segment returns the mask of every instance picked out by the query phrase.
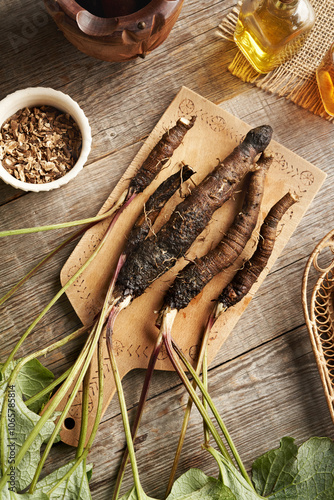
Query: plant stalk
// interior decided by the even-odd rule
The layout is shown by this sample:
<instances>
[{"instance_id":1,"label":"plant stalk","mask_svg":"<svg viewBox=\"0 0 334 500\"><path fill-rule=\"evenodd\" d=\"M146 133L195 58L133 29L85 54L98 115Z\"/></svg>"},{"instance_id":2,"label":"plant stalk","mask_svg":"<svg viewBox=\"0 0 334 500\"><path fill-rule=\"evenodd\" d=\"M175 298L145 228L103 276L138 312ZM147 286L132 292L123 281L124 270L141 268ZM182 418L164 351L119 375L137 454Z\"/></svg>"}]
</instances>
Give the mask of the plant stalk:
<instances>
[{"instance_id":1,"label":"plant stalk","mask_svg":"<svg viewBox=\"0 0 334 500\"><path fill-rule=\"evenodd\" d=\"M99 332L97 327L94 327L92 331L93 334L90 342L83 351L82 356L82 363L70 377L65 382L61 389L65 387L70 388L80 369L80 373L75 382L75 384L71 391L70 395L63 410L47 443L37 468L33 479L29 489L29 493L33 493L46 459L65 419L79 389L92 357L98 340ZM49 406L46 413L49 413L50 408ZM45 413L40 417L44 418ZM54 405L54 400L53 403L52 408Z\"/></svg>"},{"instance_id":2,"label":"plant stalk","mask_svg":"<svg viewBox=\"0 0 334 500\"><path fill-rule=\"evenodd\" d=\"M70 374L71 368L67 370L56 379L50 384L38 393L30 398L24 401L26 405L26 406L30 406L41 398L45 395L51 393L52 390L63 382L67 377Z\"/></svg>"},{"instance_id":3,"label":"plant stalk","mask_svg":"<svg viewBox=\"0 0 334 500\"><path fill-rule=\"evenodd\" d=\"M84 377L83 382L82 403L81 408L82 406L82 413L80 434L78 446L76 452L76 459L82 455L86 441L88 429L89 405L89 398L90 382L89 369Z\"/></svg>"},{"instance_id":4,"label":"plant stalk","mask_svg":"<svg viewBox=\"0 0 334 500\"><path fill-rule=\"evenodd\" d=\"M169 324L169 315L167 309L167 313L163 315L161 327L162 329L164 341L168 355L173 365L181 380L199 411L202 417L205 421L219 448L224 457L232 463L233 462L223 442L204 407L192 385L188 379L177 357L174 356L171 338L171 330Z\"/></svg>"},{"instance_id":5,"label":"plant stalk","mask_svg":"<svg viewBox=\"0 0 334 500\"><path fill-rule=\"evenodd\" d=\"M112 280L109 286L98 322L94 327L96 331L83 368L73 389L70 397L65 407L49 440L38 467L35 474L34 479L30 487L30 492L33 492L38 480L39 475L49 452L72 403L77 393L83 378L87 376L87 371L96 347L96 341L99 341L99 351L98 356L99 370L99 387L103 388L103 380L100 380L103 375L103 356L101 344L101 333L106 319L110 313L108 309L116 280L125 258L121 256L119 260ZM89 386L87 382L84 387L83 408L83 416L81 429L78 447L76 455L76 459L81 461L80 457L87 456L90 447L96 434L99 421L102 411L103 394L99 394L97 414L99 415L98 420L96 416L92 431L86 447L85 445L87 434L88 418ZM84 450L88 449L86 455Z\"/></svg>"},{"instance_id":6,"label":"plant stalk","mask_svg":"<svg viewBox=\"0 0 334 500\"><path fill-rule=\"evenodd\" d=\"M4 373L4 371L8 366L13 359L16 353L33 329L55 303L66 291L76 280L84 271L94 259L106 242L116 222L123 211L131 202L135 195L133 195L120 208L111 222L101 241L92 254L87 260L69 280L53 298L33 322L23 335L16 345L12 351L1 369L0 373Z\"/></svg>"},{"instance_id":7,"label":"plant stalk","mask_svg":"<svg viewBox=\"0 0 334 500\"><path fill-rule=\"evenodd\" d=\"M150 358L149 363L145 374L145 378L139 401L138 406L136 413L135 418L131 431L132 440L134 441L136 437L143 413L152 377L157 359L163 344L163 338L160 332ZM128 462L129 454L127 447L123 455L121 464L118 473L115 486L113 495L112 500L116 500L120 492L121 486L124 476L126 466Z\"/></svg>"},{"instance_id":8,"label":"plant stalk","mask_svg":"<svg viewBox=\"0 0 334 500\"><path fill-rule=\"evenodd\" d=\"M107 344L112 368L119 400L123 423L126 439L129 456L132 468L133 477L138 500L144 500L142 494L142 488L140 483L138 469L136 461L134 446L131 434L130 426L128 417L126 404L123 390L121 380L112 348L110 336L107 336Z\"/></svg>"},{"instance_id":9,"label":"plant stalk","mask_svg":"<svg viewBox=\"0 0 334 500\"><path fill-rule=\"evenodd\" d=\"M28 279L32 276L54 255L69 243L80 236L82 234L89 229L92 225L88 227L84 227L77 231L65 240L54 249L48 254L34 267L13 287L2 297L0 299L0 306L6 302Z\"/></svg>"},{"instance_id":10,"label":"plant stalk","mask_svg":"<svg viewBox=\"0 0 334 500\"><path fill-rule=\"evenodd\" d=\"M86 459L96 435L102 414L103 402L104 375L103 372L103 355L102 342L100 337L99 342L98 364L99 390L99 394L98 398L97 409L93 426L91 434L89 438L86 446L83 452L79 458L78 456L73 466L69 470L53 488L46 493L51 497L51 495L58 487L61 483L69 478L82 461Z\"/></svg>"},{"instance_id":11,"label":"plant stalk","mask_svg":"<svg viewBox=\"0 0 334 500\"><path fill-rule=\"evenodd\" d=\"M169 495L175 479L176 472L180 458L190 417L193 401L189 396L187 406L185 412L181 430L177 447L171 471L168 484L165 495L165 499ZM202 367L203 377L203 383L205 376L207 379L207 363L205 366L204 363L206 358L208 337L211 329L211 326L208 321L201 343L200 350L197 361L196 366L196 373L199 375ZM206 401L203 397L203 406L207 411ZM197 386L196 381L193 381L193 387L195 390ZM203 424L206 429L208 428L203 420ZM172 320L170 328L172 328L173 321ZM205 440L206 442L207 437L206 435Z\"/></svg>"},{"instance_id":12,"label":"plant stalk","mask_svg":"<svg viewBox=\"0 0 334 500\"><path fill-rule=\"evenodd\" d=\"M78 330L65 338L41 350L31 354L21 360L14 369L8 381L1 413L0 426L0 442L4 442L6 418L8 407L8 387L14 384L19 373L23 366L32 359L43 356L64 345L78 335ZM60 401L59 394L57 394L54 401L52 401L47 409L42 415L40 420L36 425L34 429L28 437L25 443L16 457L15 462L15 467L21 461L24 455L31 445L45 423L52 414ZM3 448L1 448L1 467L3 471L3 476L0 481L0 492L5 484L6 475L4 461L5 457ZM81 363L81 356L79 356L74 366L78 365L80 370ZM85 345L90 342L91 334L89 335ZM63 391L62 398L67 391ZM63 386L59 392L62 393ZM64 385L69 381L67 380ZM72 372L74 367L73 367L71 371Z\"/></svg>"},{"instance_id":13,"label":"plant stalk","mask_svg":"<svg viewBox=\"0 0 334 500\"><path fill-rule=\"evenodd\" d=\"M239 467L240 471L249 484L253 487L253 486L239 455L231 437L216 408L211 398L206 389L197 375L195 371L182 352L174 342L170 339L166 340L172 344L174 349L184 364L185 366L196 382L203 395L207 401L210 408L220 428L223 433L226 440ZM194 401L197 406L195 399ZM210 427L208 426L211 431Z\"/></svg>"},{"instance_id":14,"label":"plant stalk","mask_svg":"<svg viewBox=\"0 0 334 500\"><path fill-rule=\"evenodd\" d=\"M77 379L66 404L51 436L49 439L37 468L32 482L29 491L33 493L44 464L47 457L65 419L75 397L86 374L101 334L105 321L116 278L119 272L117 267L113 278L109 286L100 315L98 320L94 326L91 335L92 336L91 343L88 348L88 353L84 358L84 362L79 375ZM79 451L82 455L84 445L86 440L88 420L88 393L87 396L87 407L85 411L85 415L83 425L85 426L80 434ZM71 375L72 382L79 372L79 370L72 374ZM75 458L78 458L78 453Z\"/></svg>"},{"instance_id":15,"label":"plant stalk","mask_svg":"<svg viewBox=\"0 0 334 500\"><path fill-rule=\"evenodd\" d=\"M84 219L62 223L44 226L17 229L17 230L0 231L0 238L3 237L24 234L29 234L39 232L43 232L51 230L66 228L86 224L96 223L101 221L107 218L112 216L118 210L123 207L127 192L127 190L123 192L123 193L119 199L111 209L104 213L96 216Z\"/></svg>"}]
</instances>

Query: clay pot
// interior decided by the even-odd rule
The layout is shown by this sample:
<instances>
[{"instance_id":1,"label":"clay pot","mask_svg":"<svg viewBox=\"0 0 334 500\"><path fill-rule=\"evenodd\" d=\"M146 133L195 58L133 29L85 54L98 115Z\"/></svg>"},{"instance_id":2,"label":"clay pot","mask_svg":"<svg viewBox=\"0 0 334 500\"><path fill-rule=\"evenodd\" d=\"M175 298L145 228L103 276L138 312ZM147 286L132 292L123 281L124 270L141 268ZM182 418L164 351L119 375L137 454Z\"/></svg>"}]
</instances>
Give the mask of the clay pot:
<instances>
[{"instance_id":1,"label":"clay pot","mask_svg":"<svg viewBox=\"0 0 334 500\"><path fill-rule=\"evenodd\" d=\"M116 13L118 17L99 17L88 11L73 0L44 0L47 10L66 37L76 48L88 55L107 61L123 61L144 56L157 47L166 39L177 19L182 8L183 0L152 0L148 3L143 0L127 0L122 2L122 7L117 6L117 2L109 2L109 9L106 4L104 13L108 15ZM134 12L135 5L140 6L145 5ZM114 3L116 6L114 11L111 5ZM128 12L133 12L127 15L120 15Z\"/></svg>"}]
</instances>

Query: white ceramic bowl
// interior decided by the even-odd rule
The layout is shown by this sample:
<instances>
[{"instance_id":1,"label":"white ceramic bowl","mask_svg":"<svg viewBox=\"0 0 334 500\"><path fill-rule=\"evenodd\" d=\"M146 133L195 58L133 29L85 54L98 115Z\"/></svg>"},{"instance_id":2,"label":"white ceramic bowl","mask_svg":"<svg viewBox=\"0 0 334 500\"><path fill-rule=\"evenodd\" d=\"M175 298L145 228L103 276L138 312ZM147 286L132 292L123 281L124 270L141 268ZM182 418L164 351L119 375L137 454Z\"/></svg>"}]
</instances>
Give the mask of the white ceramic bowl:
<instances>
[{"instance_id":1,"label":"white ceramic bowl","mask_svg":"<svg viewBox=\"0 0 334 500\"><path fill-rule=\"evenodd\" d=\"M58 179L49 183L35 184L24 182L17 179L13 176L2 166L0 160L0 179L16 188L26 191L32 191L36 192L43 191L48 191L57 188L66 184L76 176L82 169L87 159L91 146L91 131L89 123L83 111L75 101L68 95L51 88L41 87L32 87L16 91L0 101L0 128L5 121L19 110L23 108L44 105L52 106L71 115L73 119L77 124L81 132L82 138L82 146L80 155L77 162L70 171Z\"/></svg>"}]
</instances>

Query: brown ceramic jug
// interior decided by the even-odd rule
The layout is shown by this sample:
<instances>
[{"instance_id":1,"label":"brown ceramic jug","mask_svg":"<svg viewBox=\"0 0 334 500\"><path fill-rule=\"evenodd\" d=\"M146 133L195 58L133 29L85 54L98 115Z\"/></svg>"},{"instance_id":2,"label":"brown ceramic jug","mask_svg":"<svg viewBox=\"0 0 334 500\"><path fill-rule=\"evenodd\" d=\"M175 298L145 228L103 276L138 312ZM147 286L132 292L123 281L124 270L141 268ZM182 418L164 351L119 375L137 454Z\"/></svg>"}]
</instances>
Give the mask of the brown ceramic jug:
<instances>
[{"instance_id":1,"label":"brown ceramic jug","mask_svg":"<svg viewBox=\"0 0 334 500\"><path fill-rule=\"evenodd\" d=\"M67 39L78 49L88 55L107 61L125 61L139 56L143 57L161 44L168 36L178 17L184 0L126 0L122 2L114 0L79 0L79 3L73 0L44 0L47 10Z\"/></svg>"}]
</instances>

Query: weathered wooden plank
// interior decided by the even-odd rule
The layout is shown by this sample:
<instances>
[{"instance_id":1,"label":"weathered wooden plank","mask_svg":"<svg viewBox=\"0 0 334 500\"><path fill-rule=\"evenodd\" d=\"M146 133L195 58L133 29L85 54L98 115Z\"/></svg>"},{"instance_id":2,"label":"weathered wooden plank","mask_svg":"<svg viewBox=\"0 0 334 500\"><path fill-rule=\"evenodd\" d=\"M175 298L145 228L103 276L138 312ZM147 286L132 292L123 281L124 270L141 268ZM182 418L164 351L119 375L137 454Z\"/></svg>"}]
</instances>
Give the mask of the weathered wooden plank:
<instances>
[{"instance_id":1,"label":"weathered wooden plank","mask_svg":"<svg viewBox=\"0 0 334 500\"><path fill-rule=\"evenodd\" d=\"M45 14L42 2L15 0L1 5L0 74L0 98L19 88L38 85L50 86L67 92L80 103L90 120L93 132L93 148L86 168L72 184L50 193L24 194L0 182L0 213L1 229L78 218L96 213L181 85L186 85L252 125L269 122L274 128L274 138L327 173L327 180L269 275L212 364L210 372L210 389L248 468L254 458L279 443L279 438L288 434L296 437L298 443L315 434L333 436L333 429L305 327L300 298L301 278L307 258L318 240L333 228L332 197L333 172L331 167L334 128L331 124L280 98L267 94L240 81L226 70L235 50L233 44L225 43L216 35L216 27L224 15L236 2L232 0L185 3L179 19L167 41L144 60L113 64L89 58L72 47ZM139 433L138 458L144 488L148 494L162 498L186 400L176 374L159 371L153 379L147 410ZM7 355L17 339L59 288L59 271L75 242L47 264L43 270L1 309L1 360ZM92 487L94 500L109 499L124 443L118 406L115 398L105 415L89 458L94 464ZM70 231L66 230L0 240L0 296L13 284ZM48 314L28 340L22 353L31 352L75 329L80 324L65 296ZM217 475L217 467L200 447L202 430L198 414L194 412L180 467L179 474L192 466L200 467L209 474ZM58 374L73 362L83 341L77 341L42 361ZM125 378L124 385L131 420L138 400L144 372L134 371ZM61 443L55 449L48 463L48 470L67 461L74 452ZM133 483L129 469L124 484L125 490Z\"/></svg>"}]
</instances>

